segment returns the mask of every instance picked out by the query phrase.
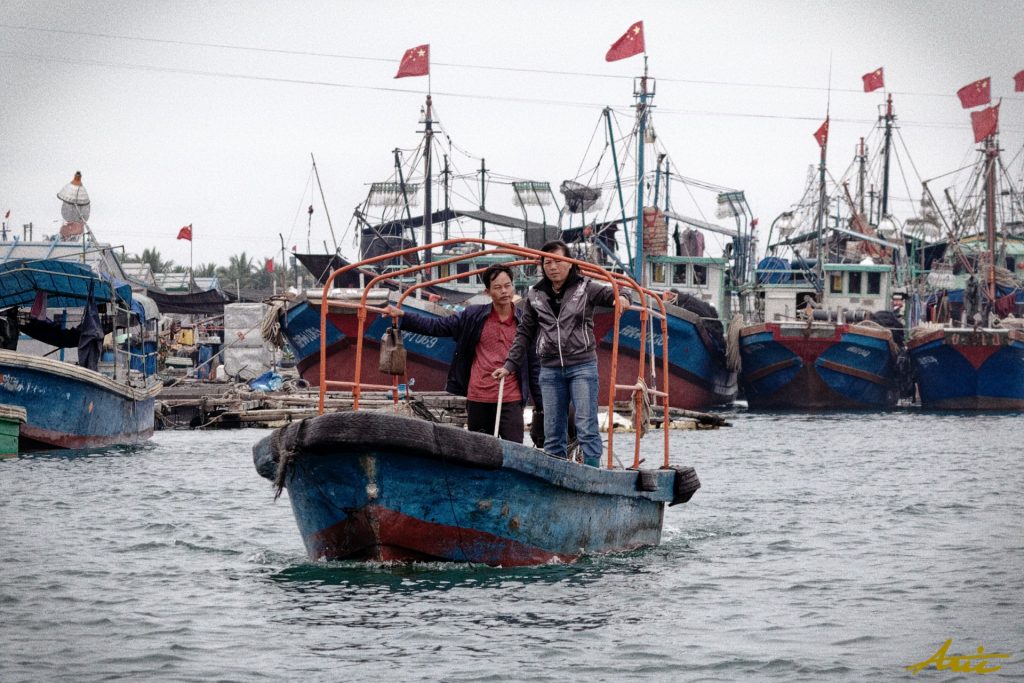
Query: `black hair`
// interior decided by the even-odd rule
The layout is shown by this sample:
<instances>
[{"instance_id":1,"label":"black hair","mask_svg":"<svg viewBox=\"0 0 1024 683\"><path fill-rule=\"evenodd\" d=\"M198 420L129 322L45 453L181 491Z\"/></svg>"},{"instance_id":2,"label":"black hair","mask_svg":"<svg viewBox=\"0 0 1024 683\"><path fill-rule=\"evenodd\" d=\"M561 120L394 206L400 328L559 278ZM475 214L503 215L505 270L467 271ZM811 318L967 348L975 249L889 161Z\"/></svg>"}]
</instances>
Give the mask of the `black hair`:
<instances>
[{"instance_id":1,"label":"black hair","mask_svg":"<svg viewBox=\"0 0 1024 683\"><path fill-rule=\"evenodd\" d=\"M564 256L569 257L571 256L571 252L567 243L560 239L552 240L544 244L539 250L546 253L555 253L556 249L561 249Z\"/></svg>"},{"instance_id":2,"label":"black hair","mask_svg":"<svg viewBox=\"0 0 1024 683\"><path fill-rule=\"evenodd\" d=\"M511 268L502 264L492 264L481 274L480 278L486 289L489 289L492 281L499 274L504 273L509 277L510 281L514 282L514 277Z\"/></svg>"}]
</instances>

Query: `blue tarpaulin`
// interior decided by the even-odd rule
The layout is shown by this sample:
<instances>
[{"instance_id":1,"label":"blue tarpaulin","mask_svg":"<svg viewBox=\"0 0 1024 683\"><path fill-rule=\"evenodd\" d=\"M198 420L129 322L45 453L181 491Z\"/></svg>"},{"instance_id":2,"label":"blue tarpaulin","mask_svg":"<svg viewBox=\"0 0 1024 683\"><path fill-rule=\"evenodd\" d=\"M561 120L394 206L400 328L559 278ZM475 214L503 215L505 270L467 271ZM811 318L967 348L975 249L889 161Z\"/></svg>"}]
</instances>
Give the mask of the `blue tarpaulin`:
<instances>
[{"instance_id":1,"label":"blue tarpaulin","mask_svg":"<svg viewBox=\"0 0 1024 683\"><path fill-rule=\"evenodd\" d=\"M89 296L89 281L95 281L94 297L99 302L112 300L110 281L99 276L88 267L79 263L55 260L16 260L0 264L0 308L33 304L37 292L44 291L48 297L47 306L53 308L72 308L84 306ZM129 285L113 288L123 305L130 306L133 297Z\"/></svg>"}]
</instances>

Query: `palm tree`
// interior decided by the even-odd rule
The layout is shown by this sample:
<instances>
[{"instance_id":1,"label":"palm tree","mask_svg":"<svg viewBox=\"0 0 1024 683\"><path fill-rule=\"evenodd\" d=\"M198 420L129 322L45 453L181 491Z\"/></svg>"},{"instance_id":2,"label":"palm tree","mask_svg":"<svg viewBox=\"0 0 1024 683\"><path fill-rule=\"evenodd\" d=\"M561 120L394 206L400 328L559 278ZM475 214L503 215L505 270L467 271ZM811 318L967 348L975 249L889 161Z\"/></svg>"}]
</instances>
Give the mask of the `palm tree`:
<instances>
[{"instance_id":1,"label":"palm tree","mask_svg":"<svg viewBox=\"0 0 1024 683\"><path fill-rule=\"evenodd\" d=\"M211 278L217 276L218 267L214 262L203 264L198 264L194 266L194 276L197 277Z\"/></svg>"},{"instance_id":2,"label":"palm tree","mask_svg":"<svg viewBox=\"0 0 1024 683\"><path fill-rule=\"evenodd\" d=\"M229 266L218 268L217 275L223 279L226 285L234 284L238 287L250 287L254 266L252 257L247 256L245 252L241 252L239 255L229 257Z\"/></svg>"},{"instance_id":3,"label":"palm tree","mask_svg":"<svg viewBox=\"0 0 1024 683\"><path fill-rule=\"evenodd\" d=\"M156 247L144 249L141 255L137 255L133 254L125 256L124 262L129 263L144 263L149 264L152 272L157 273L170 272L174 266L174 261L163 261L159 252Z\"/></svg>"}]
</instances>

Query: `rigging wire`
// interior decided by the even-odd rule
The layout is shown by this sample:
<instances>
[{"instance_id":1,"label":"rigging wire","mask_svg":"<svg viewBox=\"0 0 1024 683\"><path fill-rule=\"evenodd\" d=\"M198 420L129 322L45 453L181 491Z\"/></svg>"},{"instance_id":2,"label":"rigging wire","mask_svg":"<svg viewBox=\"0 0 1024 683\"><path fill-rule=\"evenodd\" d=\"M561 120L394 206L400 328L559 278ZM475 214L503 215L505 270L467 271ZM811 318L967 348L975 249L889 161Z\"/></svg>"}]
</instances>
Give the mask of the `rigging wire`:
<instances>
[{"instance_id":1,"label":"rigging wire","mask_svg":"<svg viewBox=\"0 0 1024 683\"><path fill-rule=\"evenodd\" d=\"M197 47L293 56L312 57L380 63L398 65L400 60L380 57L254 46L138 36L119 34L0 23L0 28L23 31L150 43L191 47ZM836 88L807 85L761 83L707 79L690 79L667 77L659 77L662 82L720 86L818 92L863 93L861 88ZM465 69L518 73L528 73L561 76L596 78L615 80L632 80L633 76L621 76L613 74L519 67L511 67L434 61L432 65ZM954 94L905 91L887 91L894 94L952 99Z\"/></svg>"},{"instance_id":2,"label":"rigging wire","mask_svg":"<svg viewBox=\"0 0 1024 683\"><path fill-rule=\"evenodd\" d=\"M291 242L296 228L297 223L302 212L303 204L305 206L307 190L309 194L312 198L312 190L311 188L313 176L313 172L311 167L303 190L301 196L297 210L293 219L292 227L286 240L286 242Z\"/></svg>"},{"instance_id":3,"label":"rigging wire","mask_svg":"<svg viewBox=\"0 0 1024 683\"><path fill-rule=\"evenodd\" d=\"M406 88L361 85L331 81L291 78L202 70L186 68L110 62L83 58L68 58L0 50L0 54L11 58L149 72L233 79L294 85L303 85L375 92L385 92L422 95L422 90ZM589 109L606 108L604 103L477 94L442 91L436 91L432 94L447 97L474 100ZM661 107L659 113L672 115L719 118L723 117L762 120L807 121L819 121L819 115L789 115L726 111L673 109ZM904 121L904 126L917 128L954 129L961 130L971 128L968 123L938 122L915 122ZM868 119L832 117L832 123L870 123ZM617 106L609 108L625 113L632 110L632 106ZM1003 132L1017 132L1024 129L1003 125Z\"/></svg>"}]
</instances>

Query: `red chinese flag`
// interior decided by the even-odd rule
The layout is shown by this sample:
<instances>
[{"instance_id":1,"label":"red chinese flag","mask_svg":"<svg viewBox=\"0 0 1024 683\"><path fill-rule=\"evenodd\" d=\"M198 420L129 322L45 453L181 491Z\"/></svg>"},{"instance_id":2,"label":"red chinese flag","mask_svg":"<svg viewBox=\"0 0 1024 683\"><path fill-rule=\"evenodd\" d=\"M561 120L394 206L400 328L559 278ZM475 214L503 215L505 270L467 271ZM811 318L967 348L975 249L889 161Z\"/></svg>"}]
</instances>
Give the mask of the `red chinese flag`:
<instances>
[{"instance_id":1,"label":"red chinese flag","mask_svg":"<svg viewBox=\"0 0 1024 683\"><path fill-rule=\"evenodd\" d=\"M814 136L820 147L824 148L827 145L829 129L829 117L824 122L814 134Z\"/></svg>"},{"instance_id":2,"label":"red chinese flag","mask_svg":"<svg viewBox=\"0 0 1024 683\"><path fill-rule=\"evenodd\" d=\"M862 76L864 92L871 92L880 88L884 87L884 83L883 66L874 71Z\"/></svg>"},{"instance_id":3,"label":"red chinese flag","mask_svg":"<svg viewBox=\"0 0 1024 683\"><path fill-rule=\"evenodd\" d=\"M1015 92L1024 92L1024 69L1014 76L1015 87L1014 88Z\"/></svg>"},{"instance_id":4,"label":"red chinese flag","mask_svg":"<svg viewBox=\"0 0 1024 683\"><path fill-rule=\"evenodd\" d=\"M178 240L184 239L192 242L192 225L190 224L182 227L179 231L177 238Z\"/></svg>"},{"instance_id":5,"label":"red chinese flag","mask_svg":"<svg viewBox=\"0 0 1024 683\"><path fill-rule=\"evenodd\" d=\"M987 77L971 83L956 92L961 102L963 108L970 108L987 104L990 102L990 78Z\"/></svg>"},{"instance_id":6,"label":"red chinese flag","mask_svg":"<svg viewBox=\"0 0 1024 683\"><path fill-rule=\"evenodd\" d=\"M274 273L274 263L273 259L266 259L265 264L266 271L269 273Z\"/></svg>"},{"instance_id":7,"label":"red chinese flag","mask_svg":"<svg viewBox=\"0 0 1024 683\"><path fill-rule=\"evenodd\" d=\"M977 143L996 133L998 128L998 113L999 105L998 105L970 113L975 142Z\"/></svg>"},{"instance_id":8,"label":"red chinese flag","mask_svg":"<svg viewBox=\"0 0 1024 683\"><path fill-rule=\"evenodd\" d=\"M397 73L394 78L422 76L429 74L429 44L424 44L407 50L403 56Z\"/></svg>"},{"instance_id":9,"label":"red chinese flag","mask_svg":"<svg viewBox=\"0 0 1024 683\"><path fill-rule=\"evenodd\" d=\"M645 52L645 45L643 27L643 21L636 22L611 46L606 55L606 61L610 62L620 60Z\"/></svg>"},{"instance_id":10,"label":"red chinese flag","mask_svg":"<svg viewBox=\"0 0 1024 683\"><path fill-rule=\"evenodd\" d=\"M8 209L4 217L6 219L8 219L10 216L11 211L9 210ZM1022 73L1024 73L1023 71Z\"/></svg>"}]
</instances>

